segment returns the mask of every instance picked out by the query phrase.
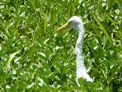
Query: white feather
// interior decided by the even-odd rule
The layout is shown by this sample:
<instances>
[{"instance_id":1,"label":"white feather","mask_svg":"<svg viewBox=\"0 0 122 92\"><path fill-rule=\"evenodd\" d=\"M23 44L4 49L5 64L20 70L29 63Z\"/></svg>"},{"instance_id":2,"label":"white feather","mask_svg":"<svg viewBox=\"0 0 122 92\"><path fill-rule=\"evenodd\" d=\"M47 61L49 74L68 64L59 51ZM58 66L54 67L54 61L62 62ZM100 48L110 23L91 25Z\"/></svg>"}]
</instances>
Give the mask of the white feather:
<instances>
[{"instance_id":1,"label":"white feather","mask_svg":"<svg viewBox=\"0 0 122 92\"><path fill-rule=\"evenodd\" d=\"M84 64L84 59L82 53L82 46L85 32L84 29L83 23L79 17L75 16L73 16L73 17L69 19L70 26L69 24L69 26L74 29L75 29L78 34L78 38L76 44L76 75L77 79L76 77L76 82L78 85L79 87L80 85L78 81L78 79L82 77L83 78L87 80L88 81L93 82L93 81L92 77L91 79L87 72L86 68Z\"/></svg>"}]
</instances>

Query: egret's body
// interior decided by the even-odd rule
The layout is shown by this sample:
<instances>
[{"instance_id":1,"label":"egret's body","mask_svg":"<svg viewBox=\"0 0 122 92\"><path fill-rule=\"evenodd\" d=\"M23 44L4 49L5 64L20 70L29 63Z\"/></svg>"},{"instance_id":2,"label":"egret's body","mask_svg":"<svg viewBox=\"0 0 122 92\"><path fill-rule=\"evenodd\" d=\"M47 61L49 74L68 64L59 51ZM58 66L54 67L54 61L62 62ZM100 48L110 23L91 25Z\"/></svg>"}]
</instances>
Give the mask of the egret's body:
<instances>
[{"instance_id":1,"label":"egret's body","mask_svg":"<svg viewBox=\"0 0 122 92\"><path fill-rule=\"evenodd\" d=\"M84 36L85 33L83 23L79 17L75 16L74 16L72 17L71 17L67 23L58 29L56 30L59 31L60 31L68 27L71 28L75 29L78 34L78 38L76 42L76 46L75 50L76 54L76 81L79 87L80 85L78 81L78 79L82 77L83 78L87 80L88 81L92 82L93 81L92 78L91 79L87 72L86 68L84 64L84 59L82 53L82 48Z\"/></svg>"}]
</instances>

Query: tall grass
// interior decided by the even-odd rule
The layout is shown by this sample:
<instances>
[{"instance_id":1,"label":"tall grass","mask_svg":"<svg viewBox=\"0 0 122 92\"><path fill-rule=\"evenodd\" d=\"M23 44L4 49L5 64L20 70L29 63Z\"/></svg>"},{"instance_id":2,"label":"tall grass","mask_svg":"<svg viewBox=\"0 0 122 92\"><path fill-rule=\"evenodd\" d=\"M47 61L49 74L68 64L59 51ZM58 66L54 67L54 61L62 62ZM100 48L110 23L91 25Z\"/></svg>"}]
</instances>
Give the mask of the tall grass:
<instances>
[{"instance_id":1,"label":"tall grass","mask_svg":"<svg viewBox=\"0 0 122 92\"><path fill-rule=\"evenodd\" d=\"M0 92L23 92L27 91L32 92L48 92L46 91L55 92L67 92L77 91L88 92L121 92L122 90L122 54L122 4L120 0L98 0L100 1L94 0L41 0L1 0L0 3ZM65 31L59 34L53 32L64 23L67 22L70 17L75 15L81 16L84 23L86 33L85 36L83 48L85 64L90 69L89 74L94 79L94 83L89 83L82 79L80 79L81 88L77 86L75 80L75 58L76 58L74 53L75 43L77 39L77 35L74 30Z\"/></svg>"}]
</instances>

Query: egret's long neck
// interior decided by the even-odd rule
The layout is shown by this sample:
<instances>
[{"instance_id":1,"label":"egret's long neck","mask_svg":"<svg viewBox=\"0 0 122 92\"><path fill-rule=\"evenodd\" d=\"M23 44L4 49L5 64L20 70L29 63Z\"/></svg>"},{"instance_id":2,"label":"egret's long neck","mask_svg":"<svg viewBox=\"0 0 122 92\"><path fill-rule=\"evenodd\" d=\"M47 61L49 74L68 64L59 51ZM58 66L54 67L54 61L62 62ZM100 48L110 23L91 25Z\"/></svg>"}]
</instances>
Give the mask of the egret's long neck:
<instances>
[{"instance_id":1,"label":"egret's long neck","mask_svg":"<svg viewBox=\"0 0 122 92\"><path fill-rule=\"evenodd\" d=\"M78 34L78 38L76 44L76 82L78 85L79 87L80 85L78 81L78 79L82 77L83 78L87 80L88 81L94 82L93 81L88 74L84 63L84 59L82 53L82 48L84 36L85 33L84 28L82 23L76 26L78 27L75 27L75 31L76 30Z\"/></svg>"},{"instance_id":2,"label":"egret's long neck","mask_svg":"<svg viewBox=\"0 0 122 92\"><path fill-rule=\"evenodd\" d=\"M79 55L77 54L82 54L82 45L84 37L85 32L84 29L83 25L81 24L82 25L78 25L78 27L74 30L76 30L78 34L78 38L76 44L76 54Z\"/></svg>"}]
</instances>

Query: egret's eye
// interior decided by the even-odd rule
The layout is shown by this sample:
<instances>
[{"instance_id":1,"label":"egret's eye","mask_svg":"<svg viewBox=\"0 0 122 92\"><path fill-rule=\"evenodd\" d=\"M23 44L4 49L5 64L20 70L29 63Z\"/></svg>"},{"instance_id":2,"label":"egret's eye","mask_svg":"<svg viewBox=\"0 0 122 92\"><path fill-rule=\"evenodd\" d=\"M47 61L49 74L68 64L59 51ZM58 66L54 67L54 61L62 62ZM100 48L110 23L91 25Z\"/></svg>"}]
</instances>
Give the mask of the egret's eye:
<instances>
[{"instance_id":1,"label":"egret's eye","mask_svg":"<svg viewBox=\"0 0 122 92\"><path fill-rule=\"evenodd\" d=\"M74 25L73 24L72 21L69 21L68 24L70 28Z\"/></svg>"},{"instance_id":2,"label":"egret's eye","mask_svg":"<svg viewBox=\"0 0 122 92\"><path fill-rule=\"evenodd\" d=\"M69 21L68 24L71 25L71 21Z\"/></svg>"}]
</instances>

